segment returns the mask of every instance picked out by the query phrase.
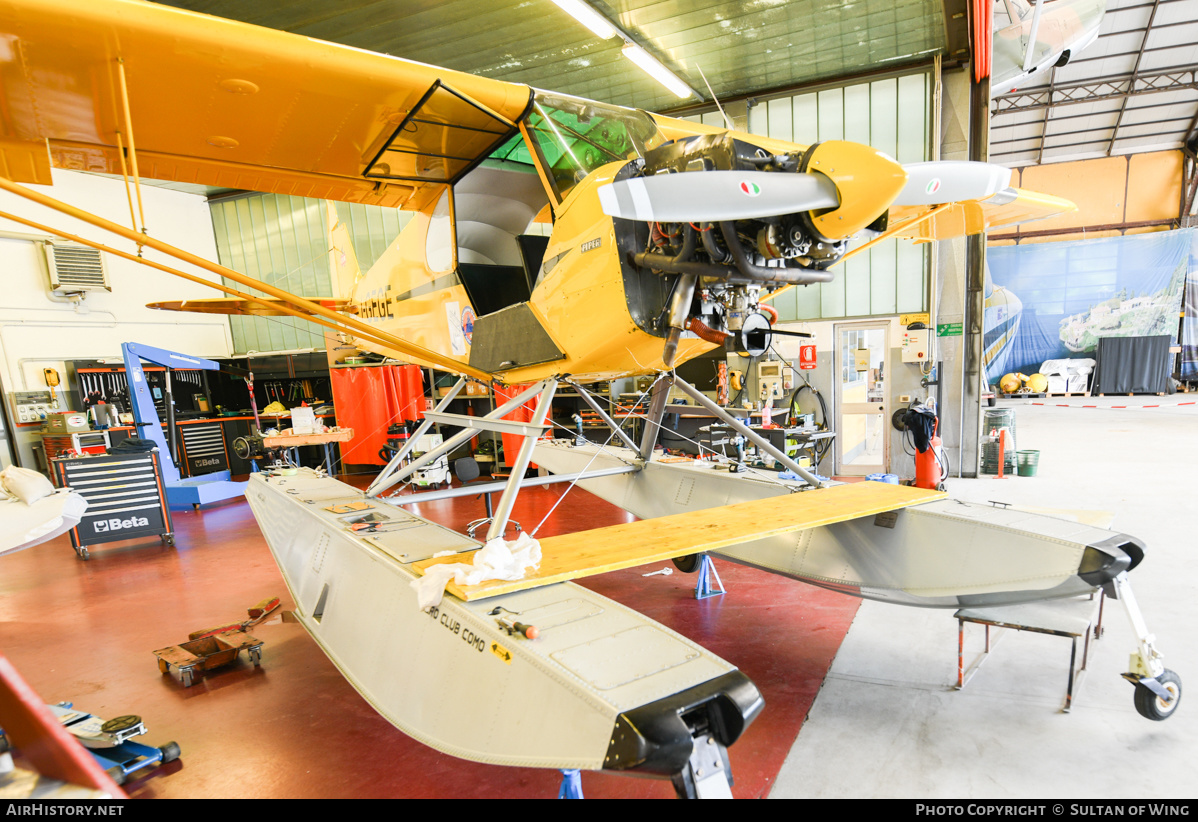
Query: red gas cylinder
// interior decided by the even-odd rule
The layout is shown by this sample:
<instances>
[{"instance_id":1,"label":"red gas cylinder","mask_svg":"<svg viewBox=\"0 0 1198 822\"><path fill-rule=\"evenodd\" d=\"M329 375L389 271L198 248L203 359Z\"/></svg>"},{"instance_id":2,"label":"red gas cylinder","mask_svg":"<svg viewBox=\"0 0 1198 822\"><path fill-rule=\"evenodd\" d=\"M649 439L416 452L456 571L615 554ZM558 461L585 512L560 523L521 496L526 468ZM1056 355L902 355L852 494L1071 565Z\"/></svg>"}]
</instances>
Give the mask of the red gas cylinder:
<instances>
[{"instance_id":1,"label":"red gas cylinder","mask_svg":"<svg viewBox=\"0 0 1198 822\"><path fill-rule=\"evenodd\" d=\"M915 454L915 467L916 473L914 483L915 487L935 490L940 486L942 478L941 463L941 448L942 442L938 435L938 418L927 450Z\"/></svg>"}]
</instances>

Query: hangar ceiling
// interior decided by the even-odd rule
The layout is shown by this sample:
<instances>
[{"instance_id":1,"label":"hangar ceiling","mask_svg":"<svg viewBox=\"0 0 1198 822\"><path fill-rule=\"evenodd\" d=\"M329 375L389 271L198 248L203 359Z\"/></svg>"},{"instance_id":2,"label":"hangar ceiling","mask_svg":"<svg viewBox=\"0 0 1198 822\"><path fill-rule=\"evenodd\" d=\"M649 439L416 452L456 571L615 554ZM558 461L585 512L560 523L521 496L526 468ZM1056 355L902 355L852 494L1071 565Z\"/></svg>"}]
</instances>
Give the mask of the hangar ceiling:
<instances>
[{"instance_id":1,"label":"hangar ceiling","mask_svg":"<svg viewBox=\"0 0 1198 822\"><path fill-rule=\"evenodd\" d=\"M1194 0L1108 0L1098 39L1064 67L1052 69L1042 82L995 98L992 108L991 160L1005 165L1020 166L1180 147L1198 133L1198 19Z\"/></svg>"},{"instance_id":2,"label":"hangar ceiling","mask_svg":"<svg viewBox=\"0 0 1198 822\"><path fill-rule=\"evenodd\" d=\"M946 50L945 8L964 12L963 0L623 0L588 0L592 6L667 66L703 98L691 97L689 104L711 101L703 76L720 100L854 74L923 62ZM621 39L602 40L549 0L301 0L285 3L232 0L170 0L163 4L295 33L461 71L653 111L666 111L687 105L621 55ZM954 42L963 34L964 18L951 15Z\"/></svg>"}]
</instances>

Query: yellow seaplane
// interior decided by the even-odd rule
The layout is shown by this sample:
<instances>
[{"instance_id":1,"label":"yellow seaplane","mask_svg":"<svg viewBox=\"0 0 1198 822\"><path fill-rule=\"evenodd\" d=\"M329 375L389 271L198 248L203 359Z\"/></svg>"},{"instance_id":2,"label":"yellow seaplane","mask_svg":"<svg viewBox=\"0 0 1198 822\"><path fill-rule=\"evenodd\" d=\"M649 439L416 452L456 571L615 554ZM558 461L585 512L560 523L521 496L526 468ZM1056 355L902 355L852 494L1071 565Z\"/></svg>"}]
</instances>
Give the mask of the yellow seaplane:
<instances>
[{"instance_id":1,"label":"yellow seaplane","mask_svg":"<svg viewBox=\"0 0 1198 822\"><path fill-rule=\"evenodd\" d=\"M302 316L368 349L462 377L413 438L437 423L462 430L415 460L403 448L365 492L310 470L290 476L254 475L245 494L294 598L298 619L354 686L394 725L437 750L484 763L567 769L605 769L670 778L683 796L728 794L731 746L764 707L758 688L730 662L644 616L569 581L586 575L669 559L692 571L707 552L856 596L934 607L995 606L1107 590L1127 605L1139 638L1129 674L1141 713L1158 720L1172 714L1180 700L1180 679L1163 665L1131 596L1126 575L1144 555L1138 539L1074 522L947 499L944 492L878 483L839 484L816 476L673 373L673 367L722 344L751 354L769 347L774 314L764 306L784 289L829 281L848 257L889 236L929 242L1071 211L1068 200L1010 187L1010 170L981 163L937 162L904 165L868 146L837 140L805 146L530 88L134 0L1 0L0 188L222 276L224 297L162 305L163 309ZM359 272L345 227L331 219L330 266L340 292L334 300L311 300L284 291L65 204L44 193L56 168L172 180L409 209L415 216L369 272ZM401 506L464 489L387 496L397 484L478 434L480 428L525 436L507 483L471 486L467 491L503 490L484 544L412 514ZM670 385L690 396L786 470L720 473L709 462L663 463L654 448ZM519 488L556 481L573 482L634 512L640 522L535 541L503 541ZM621 438L619 447L540 440L555 390L572 384ZM640 443L623 433L586 383L635 373L656 375ZM447 409L469 380L520 386L515 397L484 417L453 415ZM530 421L503 419L526 402L534 404ZM533 455L551 477L525 479ZM10 213L1 217L69 236Z\"/></svg>"}]
</instances>

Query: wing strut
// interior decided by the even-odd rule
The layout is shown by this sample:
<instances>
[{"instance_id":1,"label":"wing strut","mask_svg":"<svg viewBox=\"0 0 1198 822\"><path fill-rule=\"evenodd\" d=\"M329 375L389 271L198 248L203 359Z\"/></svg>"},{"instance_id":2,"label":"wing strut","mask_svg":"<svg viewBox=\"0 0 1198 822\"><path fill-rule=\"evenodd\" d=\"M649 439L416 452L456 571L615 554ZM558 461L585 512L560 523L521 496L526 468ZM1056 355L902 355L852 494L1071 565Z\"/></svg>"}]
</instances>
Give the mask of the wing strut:
<instances>
[{"instance_id":1,"label":"wing strut","mask_svg":"<svg viewBox=\"0 0 1198 822\"><path fill-rule=\"evenodd\" d=\"M1033 0L1035 7L1033 18L1027 42L1025 46L1025 55L1023 67L1024 72L1029 71L1034 63L1035 57L1035 45L1042 13L1043 3L1039 0Z\"/></svg>"}]
</instances>

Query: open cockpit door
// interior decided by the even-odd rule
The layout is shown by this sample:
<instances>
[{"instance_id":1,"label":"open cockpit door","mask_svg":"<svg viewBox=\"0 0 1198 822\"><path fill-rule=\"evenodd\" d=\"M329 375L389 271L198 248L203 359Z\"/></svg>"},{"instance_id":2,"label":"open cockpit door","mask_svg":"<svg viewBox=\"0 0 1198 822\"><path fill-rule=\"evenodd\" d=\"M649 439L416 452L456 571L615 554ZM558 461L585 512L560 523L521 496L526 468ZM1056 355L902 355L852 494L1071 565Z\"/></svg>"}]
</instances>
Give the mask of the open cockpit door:
<instances>
[{"instance_id":1,"label":"open cockpit door","mask_svg":"<svg viewBox=\"0 0 1198 822\"><path fill-rule=\"evenodd\" d=\"M372 157L363 174L366 178L426 182L457 182L482 160L519 130L515 123L467 95L450 87L438 79L398 124L396 128L367 154Z\"/></svg>"}]
</instances>

